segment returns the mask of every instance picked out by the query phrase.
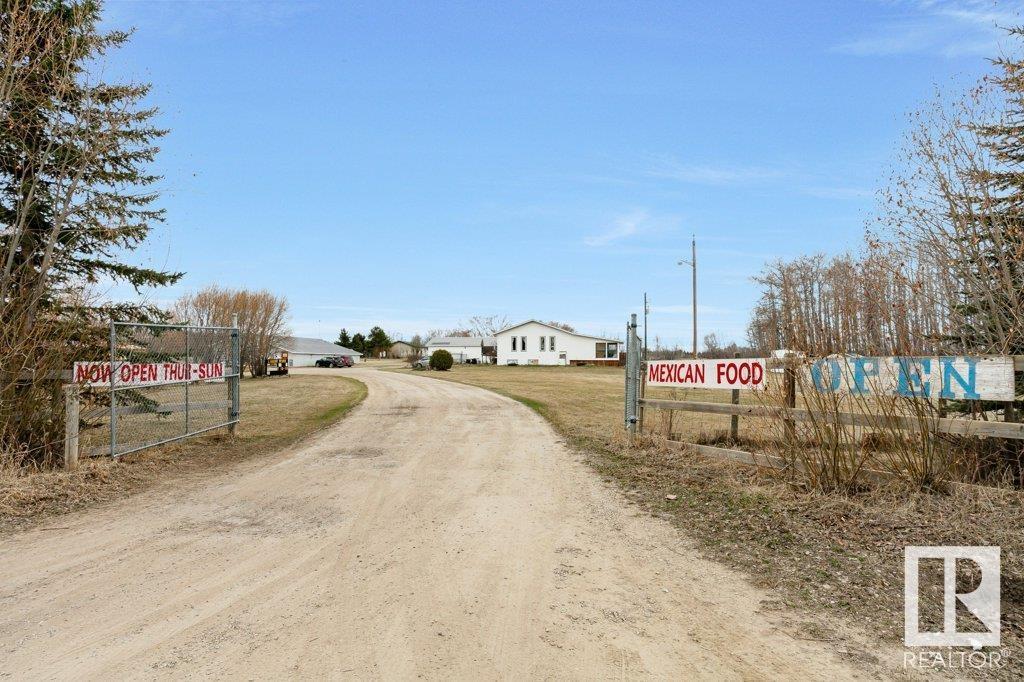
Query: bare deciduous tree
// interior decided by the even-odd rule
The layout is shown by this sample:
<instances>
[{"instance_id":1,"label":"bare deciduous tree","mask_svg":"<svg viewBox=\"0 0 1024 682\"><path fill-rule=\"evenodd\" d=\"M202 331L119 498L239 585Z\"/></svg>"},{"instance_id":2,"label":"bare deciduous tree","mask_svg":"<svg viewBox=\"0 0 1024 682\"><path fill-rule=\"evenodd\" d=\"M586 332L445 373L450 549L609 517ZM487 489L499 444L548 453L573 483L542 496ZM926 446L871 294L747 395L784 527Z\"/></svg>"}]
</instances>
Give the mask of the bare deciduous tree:
<instances>
[{"instance_id":1,"label":"bare deciduous tree","mask_svg":"<svg viewBox=\"0 0 1024 682\"><path fill-rule=\"evenodd\" d=\"M243 366L248 366L251 376L263 376L266 372L266 360L284 341L290 333L287 327L289 306L286 299L266 291L235 290L212 286L195 293L184 296L176 302L173 312L179 320L198 325L227 326L231 324L234 314L238 315L241 357Z\"/></svg>"}]
</instances>

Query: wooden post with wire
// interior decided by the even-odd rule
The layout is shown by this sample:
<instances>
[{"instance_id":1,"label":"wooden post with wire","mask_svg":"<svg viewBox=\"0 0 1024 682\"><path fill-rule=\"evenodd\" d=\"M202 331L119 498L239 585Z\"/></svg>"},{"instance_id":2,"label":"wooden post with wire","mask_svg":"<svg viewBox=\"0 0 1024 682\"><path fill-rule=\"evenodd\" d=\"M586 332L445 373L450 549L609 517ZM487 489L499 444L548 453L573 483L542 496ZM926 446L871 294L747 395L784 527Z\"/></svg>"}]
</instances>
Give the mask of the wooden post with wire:
<instances>
[{"instance_id":1,"label":"wooden post with wire","mask_svg":"<svg viewBox=\"0 0 1024 682\"><path fill-rule=\"evenodd\" d=\"M71 383L64 386L65 402L65 431L64 454L64 468L68 471L75 471L78 467L79 444L80 408L80 388L78 384Z\"/></svg>"},{"instance_id":2,"label":"wooden post with wire","mask_svg":"<svg viewBox=\"0 0 1024 682\"><path fill-rule=\"evenodd\" d=\"M784 371L784 394L786 408L796 408L796 370L793 365L792 361L788 361ZM785 435L787 440L791 442L795 440L796 435L795 426L795 421L791 416L787 416L784 420Z\"/></svg>"},{"instance_id":3,"label":"wooden post with wire","mask_svg":"<svg viewBox=\"0 0 1024 682\"><path fill-rule=\"evenodd\" d=\"M736 443L738 439L739 416L735 414L731 416L730 425L730 438L731 442ZM740 393L739 389L732 389L731 394L731 403L734 405L740 405ZM735 353L733 358L739 358L741 354Z\"/></svg>"}]
</instances>

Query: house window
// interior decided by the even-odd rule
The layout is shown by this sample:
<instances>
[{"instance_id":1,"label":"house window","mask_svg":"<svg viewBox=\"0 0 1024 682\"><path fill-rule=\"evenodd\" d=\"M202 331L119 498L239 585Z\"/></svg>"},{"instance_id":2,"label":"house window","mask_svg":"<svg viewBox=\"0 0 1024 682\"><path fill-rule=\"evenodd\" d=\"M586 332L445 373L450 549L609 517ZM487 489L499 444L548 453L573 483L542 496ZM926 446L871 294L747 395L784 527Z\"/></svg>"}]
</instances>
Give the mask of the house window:
<instances>
[{"instance_id":1,"label":"house window","mask_svg":"<svg viewBox=\"0 0 1024 682\"><path fill-rule=\"evenodd\" d=\"M618 343L612 342L608 343L600 342L595 345L595 359L618 359Z\"/></svg>"},{"instance_id":2,"label":"house window","mask_svg":"<svg viewBox=\"0 0 1024 682\"><path fill-rule=\"evenodd\" d=\"M550 336L549 339L549 350L553 353L556 349L555 338L557 337L553 336Z\"/></svg>"},{"instance_id":3,"label":"house window","mask_svg":"<svg viewBox=\"0 0 1024 682\"><path fill-rule=\"evenodd\" d=\"M525 352L527 349L527 337L523 335L520 339L521 351Z\"/></svg>"},{"instance_id":4,"label":"house window","mask_svg":"<svg viewBox=\"0 0 1024 682\"><path fill-rule=\"evenodd\" d=\"M511 336L511 348L512 352L516 352L518 350L517 347L518 337L513 336L512 338Z\"/></svg>"},{"instance_id":5,"label":"house window","mask_svg":"<svg viewBox=\"0 0 1024 682\"><path fill-rule=\"evenodd\" d=\"M539 340L539 349L542 353L546 350L546 340L544 336L541 336Z\"/></svg>"}]
</instances>

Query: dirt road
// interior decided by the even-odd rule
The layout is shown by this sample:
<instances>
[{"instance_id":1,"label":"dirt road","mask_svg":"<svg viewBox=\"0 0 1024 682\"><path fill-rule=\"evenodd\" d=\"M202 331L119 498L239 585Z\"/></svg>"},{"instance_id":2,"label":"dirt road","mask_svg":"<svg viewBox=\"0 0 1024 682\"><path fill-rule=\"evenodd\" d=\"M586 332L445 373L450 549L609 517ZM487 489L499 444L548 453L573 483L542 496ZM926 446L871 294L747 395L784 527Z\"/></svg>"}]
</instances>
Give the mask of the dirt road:
<instances>
[{"instance_id":1,"label":"dirt road","mask_svg":"<svg viewBox=\"0 0 1024 682\"><path fill-rule=\"evenodd\" d=\"M0 675L16 679L153 677L312 678L594 678L834 679L854 676L854 671L820 642L804 641L780 631L758 608L764 595L721 566L701 559L674 529L631 508L566 449L544 421L514 401L475 388L426 378L365 370L340 370L367 383L370 396L347 419L294 451L252 461L201 480L171 485L0 540Z\"/></svg>"}]
</instances>

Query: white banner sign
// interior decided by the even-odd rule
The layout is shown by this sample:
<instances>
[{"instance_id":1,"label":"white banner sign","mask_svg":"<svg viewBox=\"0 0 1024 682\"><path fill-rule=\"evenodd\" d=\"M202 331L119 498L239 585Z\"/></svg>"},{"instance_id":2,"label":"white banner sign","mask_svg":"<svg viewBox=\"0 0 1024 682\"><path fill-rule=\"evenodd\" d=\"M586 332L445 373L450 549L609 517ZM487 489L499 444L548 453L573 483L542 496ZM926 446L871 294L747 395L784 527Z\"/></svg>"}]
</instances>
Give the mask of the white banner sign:
<instances>
[{"instance_id":1,"label":"white banner sign","mask_svg":"<svg viewBox=\"0 0 1024 682\"><path fill-rule=\"evenodd\" d=\"M931 357L882 357L833 356L805 362L801 371L800 387L803 391L812 387L821 393L845 393L858 396L875 394L896 395L907 397L1004 401L1014 400L1014 372L1013 359L1009 357L975 357L953 356ZM647 364L647 384L653 386L724 389L757 389L765 383L767 361L763 359L733 359L729 360L691 360L653 361Z\"/></svg>"},{"instance_id":2,"label":"white banner sign","mask_svg":"<svg viewBox=\"0 0 1024 682\"><path fill-rule=\"evenodd\" d=\"M846 393L857 396L881 394L932 399L1010 401L1014 399L1014 366L1012 357L976 357L954 356L928 357L880 357L832 356L812 361L805 382L813 385L816 390L823 393Z\"/></svg>"},{"instance_id":3,"label":"white banner sign","mask_svg":"<svg viewBox=\"0 0 1024 682\"><path fill-rule=\"evenodd\" d=\"M766 362L762 359L731 359L729 360L687 360L653 361L648 364L647 377L647 385L659 386L694 388L739 389L750 389L759 387L763 384L766 372Z\"/></svg>"},{"instance_id":4,"label":"white banner sign","mask_svg":"<svg viewBox=\"0 0 1024 682\"><path fill-rule=\"evenodd\" d=\"M115 364L114 387L133 386L148 386L189 381L204 381L208 382L223 381L225 376L225 363L180 363L176 362L164 363L136 363L123 362ZM111 386L111 364L107 362L79 362L74 364L73 377L74 382L86 385Z\"/></svg>"}]
</instances>

